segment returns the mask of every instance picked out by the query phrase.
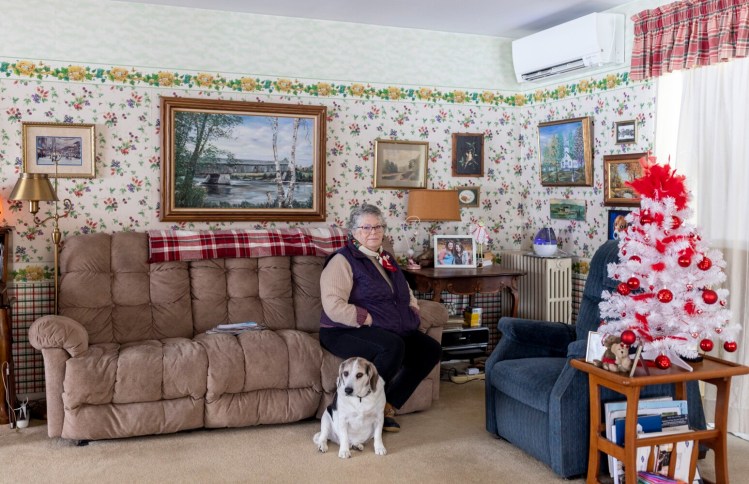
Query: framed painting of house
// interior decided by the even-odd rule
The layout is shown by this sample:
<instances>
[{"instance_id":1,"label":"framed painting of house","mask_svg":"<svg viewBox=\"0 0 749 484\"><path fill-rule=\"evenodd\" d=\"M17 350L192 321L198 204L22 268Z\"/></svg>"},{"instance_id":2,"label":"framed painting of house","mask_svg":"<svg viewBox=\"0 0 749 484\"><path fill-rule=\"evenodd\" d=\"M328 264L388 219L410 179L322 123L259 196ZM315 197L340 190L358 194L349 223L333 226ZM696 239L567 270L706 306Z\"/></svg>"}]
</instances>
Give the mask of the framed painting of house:
<instances>
[{"instance_id":1,"label":"framed painting of house","mask_svg":"<svg viewBox=\"0 0 749 484\"><path fill-rule=\"evenodd\" d=\"M162 130L162 221L325 221L325 170L326 106L161 97Z\"/></svg>"},{"instance_id":2,"label":"framed painting of house","mask_svg":"<svg viewBox=\"0 0 749 484\"><path fill-rule=\"evenodd\" d=\"M605 206L640 206L640 198L633 188L629 187L626 183L642 176L642 167L638 160L647 155L647 153L630 153L632 154L609 155L604 156L604 187L603 194Z\"/></svg>"},{"instance_id":3,"label":"framed painting of house","mask_svg":"<svg viewBox=\"0 0 749 484\"><path fill-rule=\"evenodd\" d=\"M426 188L428 156L428 142L415 141L383 140L375 140L374 180L373 187L380 189L401 189Z\"/></svg>"},{"instance_id":4,"label":"framed painting of house","mask_svg":"<svg viewBox=\"0 0 749 484\"><path fill-rule=\"evenodd\" d=\"M592 186L593 181L592 170L593 155L591 138L592 120L589 116L541 123L538 127L539 135L539 149L541 182L542 186Z\"/></svg>"}]
</instances>

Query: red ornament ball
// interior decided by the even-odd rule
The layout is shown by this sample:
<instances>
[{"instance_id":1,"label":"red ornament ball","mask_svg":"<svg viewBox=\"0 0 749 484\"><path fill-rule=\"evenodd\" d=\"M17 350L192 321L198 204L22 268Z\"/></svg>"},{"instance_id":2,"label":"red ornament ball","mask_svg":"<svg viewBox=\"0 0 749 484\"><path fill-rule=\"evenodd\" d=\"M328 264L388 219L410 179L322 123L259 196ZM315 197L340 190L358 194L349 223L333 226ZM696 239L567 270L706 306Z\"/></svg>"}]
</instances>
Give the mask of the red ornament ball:
<instances>
[{"instance_id":1,"label":"red ornament ball","mask_svg":"<svg viewBox=\"0 0 749 484\"><path fill-rule=\"evenodd\" d=\"M634 332L630 330L626 330L621 333L621 342L625 344L630 345L634 344L636 340L636 336Z\"/></svg>"},{"instance_id":2,"label":"red ornament ball","mask_svg":"<svg viewBox=\"0 0 749 484\"><path fill-rule=\"evenodd\" d=\"M737 343L734 341L728 341L724 343L724 349L728 352L735 352L737 349Z\"/></svg>"},{"instance_id":3,"label":"red ornament ball","mask_svg":"<svg viewBox=\"0 0 749 484\"><path fill-rule=\"evenodd\" d=\"M655 358L655 363L656 367L663 370L667 369L671 366L671 362L669 358L665 355L661 354Z\"/></svg>"},{"instance_id":4,"label":"red ornament ball","mask_svg":"<svg viewBox=\"0 0 749 484\"><path fill-rule=\"evenodd\" d=\"M703 292L702 297L704 302L708 304L713 304L718 301L718 296L716 292L710 289L704 289Z\"/></svg>"},{"instance_id":5,"label":"red ornament ball","mask_svg":"<svg viewBox=\"0 0 749 484\"><path fill-rule=\"evenodd\" d=\"M705 352L708 352L712 350L714 345L712 341L709 339L703 339L700 343L700 349Z\"/></svg>"},{"instance_id":6,"label":"red ornament ball","mask_svg":"<svg viewBox=\"0 0 749 484\"><path fill-rule=\"evenodd\" d=\"M626 283L620 283L617 287L617 292L621 295L625 296L629 295L631 291L629 287Z\"/></svg>"},{"instance_id":7,"label":"red ornament ball","mask_svg":"<svg viewBox=\"0 0 749 484\"><path fill-rule=\"evenodd\" d=\"M672 229L676 229L680 227L682 223L682 220L677 216L672 216L671 221L671 227Z\"/></svg>"},{"instance_id":8,"label":"red ornament ball","mask_svg":"<svg viewBox=\"0 0 749 484\"><path fill-rule=\"evenodd\" d=\"M678 258L678 265L685 268L687 267L691 264L692 260L691 261L691 256L687 255L680 255Z\"/></svg>"},{"instance_id":9,"label":"red ornament ball","mask_svg":"<svg viewBox=\"0 0 749 484\"><path fill-rule=\"evenodd\" d=\"M722 300L718 303L723 307L725 307L727 304L728 303L724 300Z\"/></svg>"},{"instance_id":10,"label":"red ornament ball","mask_svg":"<svg viewBox=\"0 0 749 484\"><path fill-rule=\"evenodd\" d=\"M712 261L707 257L704 257L697 265L697 267L701 270L706 271L710 269L712 265Z\"/></svg>"},{"instance_id":11,"label":"red ornament ball","mask_svg":"<svg viewBox=\"0 0 749 484\"><path fill-rule=\"evenodd\" d=\"M640 282L638 278L633 277L629 279L628 278L627 283L628 287L632 290L637 290L640 286Z\"/></svg>"},{"instance_id":12,"label":"red ornament ball","mask_svg":"<svg viewBox=\"0 0 749 484\"><path fill-rule=\"evenodd\" d=\"M641 258L639 256L635 255L631 257L630 256L630 260L636 262L641 262Z\"/></svg>"},{"instance_id":13,"label":"red ornament ball","mask_svg":"<svg viewBox=\"0 0 749 484\"><path fill-rule=\"evenodd\" d=\"M651 217L649 213L641 215L640 219L640 223L641 225L645 225L649 224L653 222L653 220L652 216Z\"/></svg>"},{"instance_id":14,"label":"red ornament ball","mask_svg":"<svg viewBox=\"0 0 749 484\"><path fill-rule=\"evenodd\" d=\"M672 301L673 299L673 293L668 289L663 289L657 292L657 298L660 302L664 303L668 303Z\"/></svg>"}]
</instances>

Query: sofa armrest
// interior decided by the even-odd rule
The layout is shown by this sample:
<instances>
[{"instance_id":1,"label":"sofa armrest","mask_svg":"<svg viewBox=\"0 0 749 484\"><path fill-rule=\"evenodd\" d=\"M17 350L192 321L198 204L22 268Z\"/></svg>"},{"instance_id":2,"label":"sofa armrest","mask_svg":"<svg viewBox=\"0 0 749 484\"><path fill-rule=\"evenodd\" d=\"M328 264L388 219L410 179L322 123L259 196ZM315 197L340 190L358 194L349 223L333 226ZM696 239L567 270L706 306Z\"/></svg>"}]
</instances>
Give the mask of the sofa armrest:
<instances>
[{"instance_id":1,"label":"sofa armrest","mask_svg":"<svg viewBox=\"0 0 749 484\"><path fill-rule=\"evenodd\" d=\"M448 317L448 313L447 308L443 305L434 301L426 300L418 300L420 321L420 331L428 333L431 328L442 328L446 324Z\"/></svg>"},{"instance_id":2,"label":"sofa armrest","mask_svg":"<svg viewBox=\"0 0 749 484\"><path fill-rule=\"evenodd\" d=\"M551 322L508 317L504 317L499 320L498 329L501 333L501 337L491 356L494 361L523 358L542 357L566 357L568 344L576 339L575 327L561 322Z\"/></svg>"},{"instance_id":3,"label":"sofa armrest","mask_svg":"<svg viewBox=\"0 0 749 484\"><path fill-rule=\"evenodd\" d=\"M32 346L39 350L57 348L63 349L68 352L70 356L75 357L87 351L89 343L88 333L82 325L73 319L62 316L50 315L39 318L33 323L29 329L29 341Z\"/></svg>"},{"instance_id":4,"label":"sofa armrest","mask_svg":"<svg viewBox=\"0 0 749 484\"><path fill-rule=\"evenodd\" d=\"M585 358L587 353L587 340L582 339L571 342L568 346L567 351L567 358L570 359L581 358Z\"/></svg>"}]
</instances>

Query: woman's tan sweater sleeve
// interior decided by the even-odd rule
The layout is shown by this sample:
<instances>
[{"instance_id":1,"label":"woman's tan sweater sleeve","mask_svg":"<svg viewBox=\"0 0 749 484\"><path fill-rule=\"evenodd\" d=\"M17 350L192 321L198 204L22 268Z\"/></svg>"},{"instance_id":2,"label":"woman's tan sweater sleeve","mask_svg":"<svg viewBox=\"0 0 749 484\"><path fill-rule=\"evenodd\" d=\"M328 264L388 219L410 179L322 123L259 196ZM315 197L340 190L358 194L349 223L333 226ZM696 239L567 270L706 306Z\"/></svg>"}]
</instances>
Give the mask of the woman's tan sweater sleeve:
<instances>
[{"instance_id":1,"label":"woman's tan sweater sleeve","mask_svg":"<svg viewBox=\"0 0 749 484\"><path fill-rule=\"evenodd\" d=\"M353 284L353 274L350 264L343 255L336 254L328 263L322 272L320 281L321 289L321 301L323 309L329 318L338 323L353 327L371 324L371 317L365 309L348 303Z\"/></svg>"}]
</instances>

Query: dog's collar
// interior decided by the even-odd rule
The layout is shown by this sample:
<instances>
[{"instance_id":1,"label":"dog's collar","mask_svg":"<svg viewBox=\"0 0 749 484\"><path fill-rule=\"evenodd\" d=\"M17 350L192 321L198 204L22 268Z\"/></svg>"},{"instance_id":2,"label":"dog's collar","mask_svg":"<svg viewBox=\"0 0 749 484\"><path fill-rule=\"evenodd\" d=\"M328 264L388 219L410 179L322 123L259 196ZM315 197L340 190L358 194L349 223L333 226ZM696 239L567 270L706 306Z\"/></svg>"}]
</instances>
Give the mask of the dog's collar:
<instances>
[{"instance_id":1,"label":"dog's collar","mask_svg":"<svg viewBox=\"0 0 749 484\"><path fill-rule=\"evenodd\" d=\"M370 395L372 392L371 388L366 395L362 396L358 396L357 398L359 398L360 402L361 403L363 399Z\"/></svg>"}]
</instances>

